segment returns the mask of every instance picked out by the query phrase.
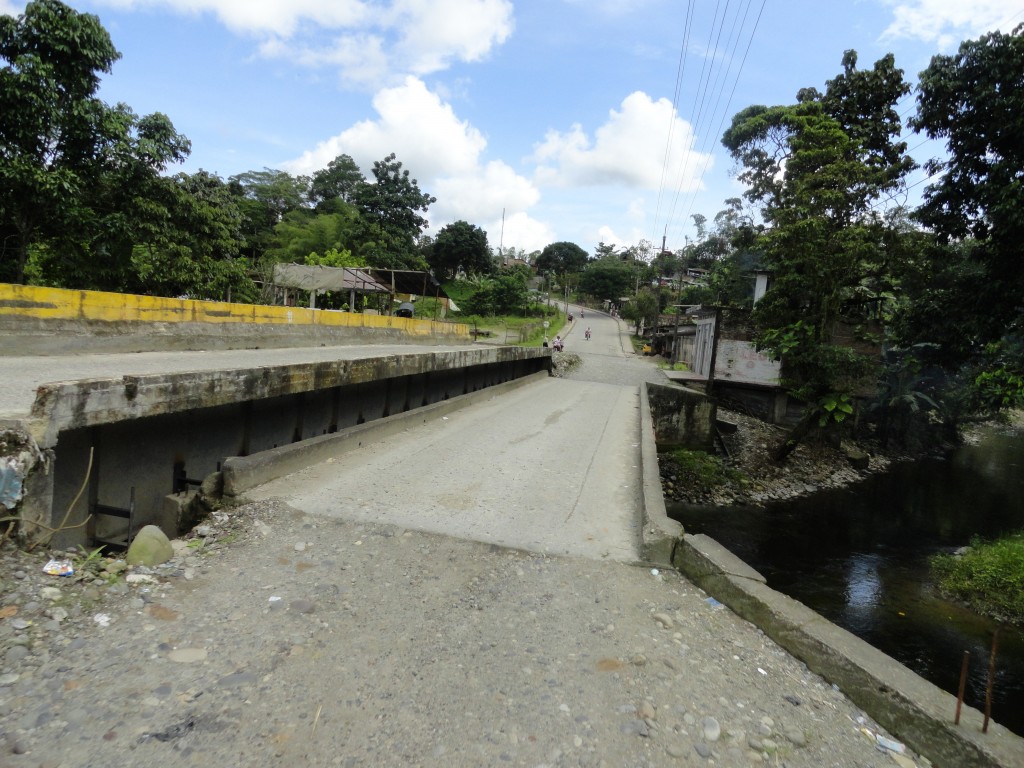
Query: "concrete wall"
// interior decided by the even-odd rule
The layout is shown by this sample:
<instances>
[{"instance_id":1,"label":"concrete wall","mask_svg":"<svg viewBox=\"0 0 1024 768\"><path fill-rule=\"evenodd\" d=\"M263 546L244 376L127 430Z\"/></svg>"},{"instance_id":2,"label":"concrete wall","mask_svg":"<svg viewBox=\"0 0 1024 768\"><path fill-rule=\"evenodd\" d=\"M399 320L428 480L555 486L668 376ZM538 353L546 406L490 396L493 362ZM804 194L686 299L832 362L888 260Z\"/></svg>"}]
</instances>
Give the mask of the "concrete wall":
<instances>
[{"instance_id":1,"label":"concrete wall","mask_svg":"<svg viewBox=\"0 0 1024 768\"><path fill-rule=\"evenodd\" d=\"M0 333L5 337L0 352L6 355L149 351L156 350L198 350L331 345L370 340L381 342L390 340L412 343L463 342L471 339L467 324L280 306L240 304L89 291L77 291L0 283Z\"/></svg>"},{"instance_id":2,"label":"concrete wall","mask_svg":"<svg viewBox=\"0 0 1024 768\"><path fill-rule=\"evenodd\" d=\"M660 451L681 448L707 451L713 449L716 408L715 401L700 393L681 387L646 384L656 443Z\"/></svg>"},{"instance_id":3,"label":"concrete wall","mask_svg":"<svg viewBox=\"0 0 1024 768\"><path fill-rule=\"evenodd\" d=\"M254 455L340 432L538 374L547 375L551 363L550 350L513 347L481 347L470 350L438 351L238 370L204 371L59 383L40 387L26 428L46 455L46 464L35 474L48 480L33 484L34 492L22 505L23 530L39 532L32 522L53 526L66 518L70 526L85 520L96 505L127 509L134 488L135 528L148 523L166 524L167 495L173 492L176 467L190 480L201 481L218 472L228 458ZM90 531L76 527L55 537L58 547L88 543Z\"/></svg>"}]
</instances>

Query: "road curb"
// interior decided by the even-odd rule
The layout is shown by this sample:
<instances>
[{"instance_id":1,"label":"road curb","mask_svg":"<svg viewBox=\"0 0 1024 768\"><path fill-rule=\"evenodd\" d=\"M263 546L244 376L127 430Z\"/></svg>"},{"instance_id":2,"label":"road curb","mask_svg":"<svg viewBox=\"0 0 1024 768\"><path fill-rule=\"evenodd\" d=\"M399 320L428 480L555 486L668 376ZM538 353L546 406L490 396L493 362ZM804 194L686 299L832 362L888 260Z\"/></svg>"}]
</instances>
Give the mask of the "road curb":
<instances>
[{"instance_id":1,"label":"road curb","mask_svg":"<svg viewBox=\"0 0 1024 768\"><path fill-rule=\"evenodd\" d=\"M673 566L695 584L766 633L774 641L834 685L886 729L938 766L962 768L1019 768L1024 765L1024 739L992 721L982 734L983 715L977 709L963 706L960 725L953 725L956 699L869 644L832 623L799 602L768 587L763 576L711 538L704 535L683 534L673 552Z\"/></svg>"}]
</instances>

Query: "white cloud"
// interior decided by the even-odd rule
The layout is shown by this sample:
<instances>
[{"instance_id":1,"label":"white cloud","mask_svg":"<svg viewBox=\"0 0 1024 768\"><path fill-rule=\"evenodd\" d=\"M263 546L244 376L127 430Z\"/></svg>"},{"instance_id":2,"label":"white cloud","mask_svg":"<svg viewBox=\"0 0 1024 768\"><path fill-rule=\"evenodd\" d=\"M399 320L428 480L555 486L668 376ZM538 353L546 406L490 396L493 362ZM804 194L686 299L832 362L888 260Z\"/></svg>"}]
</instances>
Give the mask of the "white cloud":
<instances>
[{"instance_id":1,"label":"white cloud","mask_svg":"<svg viewBox=\"0 0 1024 768\"><path fill-rule=\"evenodd\" d=\"M483 59L494 46L504 43L513 31L513 6L506 0L396 0L394 6L400 20L396 25L402 36L395 47L412 74L424 75L446 68L450 59L473 62Z\"/></svg>"},{"instance_id":2,"label":"white cloud","mask_svg":"<svg viewBox=\"0 0 1024 768\"><path fill-rule=\"evenodd\" d=\"M288 59L300 65L314 67L337 66L345 80L362 85L377 86L408 74L425 75L445 69L454 61L478 61L511 36L514 26L512 2L503 0L99 0L109 6L129 10L137 8L165 8L181 14L212 14L233 32L253 35L259 40L258 49L262 56Z\"/></svg>"},{"instance_id":3,"label":"white cloud","mask_svg":"<svg viewBox=\"0 0 1024 768\"><path fill-rule=\"evenodd\" d=\"M530 250L546 245L550 240L537 244L540 238L550 236L550 228L529 218L526 211L540 200L540 192L533 183L501 161L482 162L486 141L480 132L466 121L460 120L451 106L411 75L402 86L382 90L373 98L376 119L360 121L292 161L283 164L283 168L294 174L309 174L324 167L341 153L351 156L367 176L371 176L373 162L395 152L397 158L417 181L421 190L438 198L428 213L433 232L448 223L461 219L485 229L493 246L499 245L502 209L507 212L505 244Z\"/></svg>"},{"instance_id":4,"label":"white cloud","mask_svg":"<svg viewBox=\"0 0 1024 768\"><path fill-rule=\"evenodd\" d=\"M421 182L446 176L459 176L476 170L479 156L487 144L479 130L456 116L451 106L443 101L420 80L409 76L401 86L380 90L372 100L377 118L360 121L284 166L295 173L307 173L324 167L339 154L349 154L367 174L374 163L394 151L400 160Z\"/></svg>"},{"instance_id":5,"label":"white cloud","mask_svg":"<svg viewBox=\"0 0 1024 768\"><path fill-rule=\"evenodd\" d=\"M893 9L894 20L882 35L882 39L913 38L937 43L942 50L953 49L961 40L973 38L990 31L1008 31L1024 20L1024 13L1019 0L973 0L969 3L962 0L885 0Z\"/></svg>"},{"instance_id":6,"label":"white cloud","mask_svg":"<svg viewBox=\"0 0 1024 768\"><path fill-rule=\"evenodd\" d=\"M292 36L303 22L308 22L315 26L330 29L353 27L371 22L376 12L374 3L361 0L288 0L284 3L280 0L100 0L107 6L130 10L141 8L165 8L181 14L212 14L231 30L259 35L270 33L284 37Z\"/></svg>"},{"instance_id":7,"label":"white cloud","mask_svg":"<svg viewBox=\"0 0 1024 768\"><path fill-rule=\"evenodd\" d=\"M24 12L25 6L25 2L16 2L13 0L0 0L0 15L19 16Z\"/></svg>"},{"instance_id":8,"label":"white cloud","mask_svg":"<svg viewBox=\"0 0 1024 768\"><path fill-rule=\"evenodd\" d=\"M578 123L565 133L551 130L536 148L532 159L538 163L536 177L539 183L557 186L619 186L658 190L666 183L670 188L689 191L700 186L700 176L712 165L710 156L693 151L694 136L690 125L676 115L668 99L653 100L640 91L628 95L621 104L621 111L611 110L608 121L597 129L592 141ZM666 158L666 145L670 130L673 139Z\"/></svg>"}]
</instances>

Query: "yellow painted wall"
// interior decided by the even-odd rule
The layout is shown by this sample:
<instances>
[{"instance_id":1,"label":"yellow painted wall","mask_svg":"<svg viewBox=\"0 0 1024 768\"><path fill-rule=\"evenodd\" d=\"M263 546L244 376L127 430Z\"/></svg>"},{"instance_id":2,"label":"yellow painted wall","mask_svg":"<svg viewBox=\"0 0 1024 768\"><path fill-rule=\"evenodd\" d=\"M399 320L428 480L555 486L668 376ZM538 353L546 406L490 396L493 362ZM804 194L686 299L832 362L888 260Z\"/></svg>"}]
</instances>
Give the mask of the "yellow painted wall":
<instances>
[{"instance_id":1,"label":"yellow painted wall","mask_svg":"<svg viewBox=\"0 0 1024 768\"><path fill-rule=\"evenodd\" d=\"M0 317L21 317L37 319L120 322L140 322L249 323L361 328L399 329L412 336L444 335L469 338L470 330L467 324L440 323L435 321L302 308L207 301L91 291L80 291L0 283Z\"/></svg>"}]
</instances>

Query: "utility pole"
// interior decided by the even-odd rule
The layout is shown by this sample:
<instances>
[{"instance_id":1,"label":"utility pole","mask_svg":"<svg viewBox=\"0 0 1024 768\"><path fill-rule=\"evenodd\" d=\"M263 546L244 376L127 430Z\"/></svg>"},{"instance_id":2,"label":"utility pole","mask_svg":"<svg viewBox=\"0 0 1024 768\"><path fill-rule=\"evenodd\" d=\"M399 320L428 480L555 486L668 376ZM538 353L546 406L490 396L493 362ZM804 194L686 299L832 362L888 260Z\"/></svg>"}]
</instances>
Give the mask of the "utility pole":
<instances>
[{"instance_id":1,"label":"utility pole","mask_svg":"<svg viewBox=\"0 0 1024 768\"><path fill-rule=\"evenodd\" d=\"M507 261L504 256L503 249L503 237L505 218L505 208L503 208L502 214L500 235L499 242L499 256L502 260L503 265L507 267Z\"/></svg>"},{"instance_id":2,"label":"utility pole","mask_svg":"<svg viewBox=\"0 0 1024 768\"><path fill-rule=\"evenodd\" d=\"M705 392L708 397L712 396L713 387L715 379L715 369L717 357L718 346L721 330L720 328L722 320L722 305L715 305L715 314L711 354L710 365Z\"/></svg>"}]
</instances>

